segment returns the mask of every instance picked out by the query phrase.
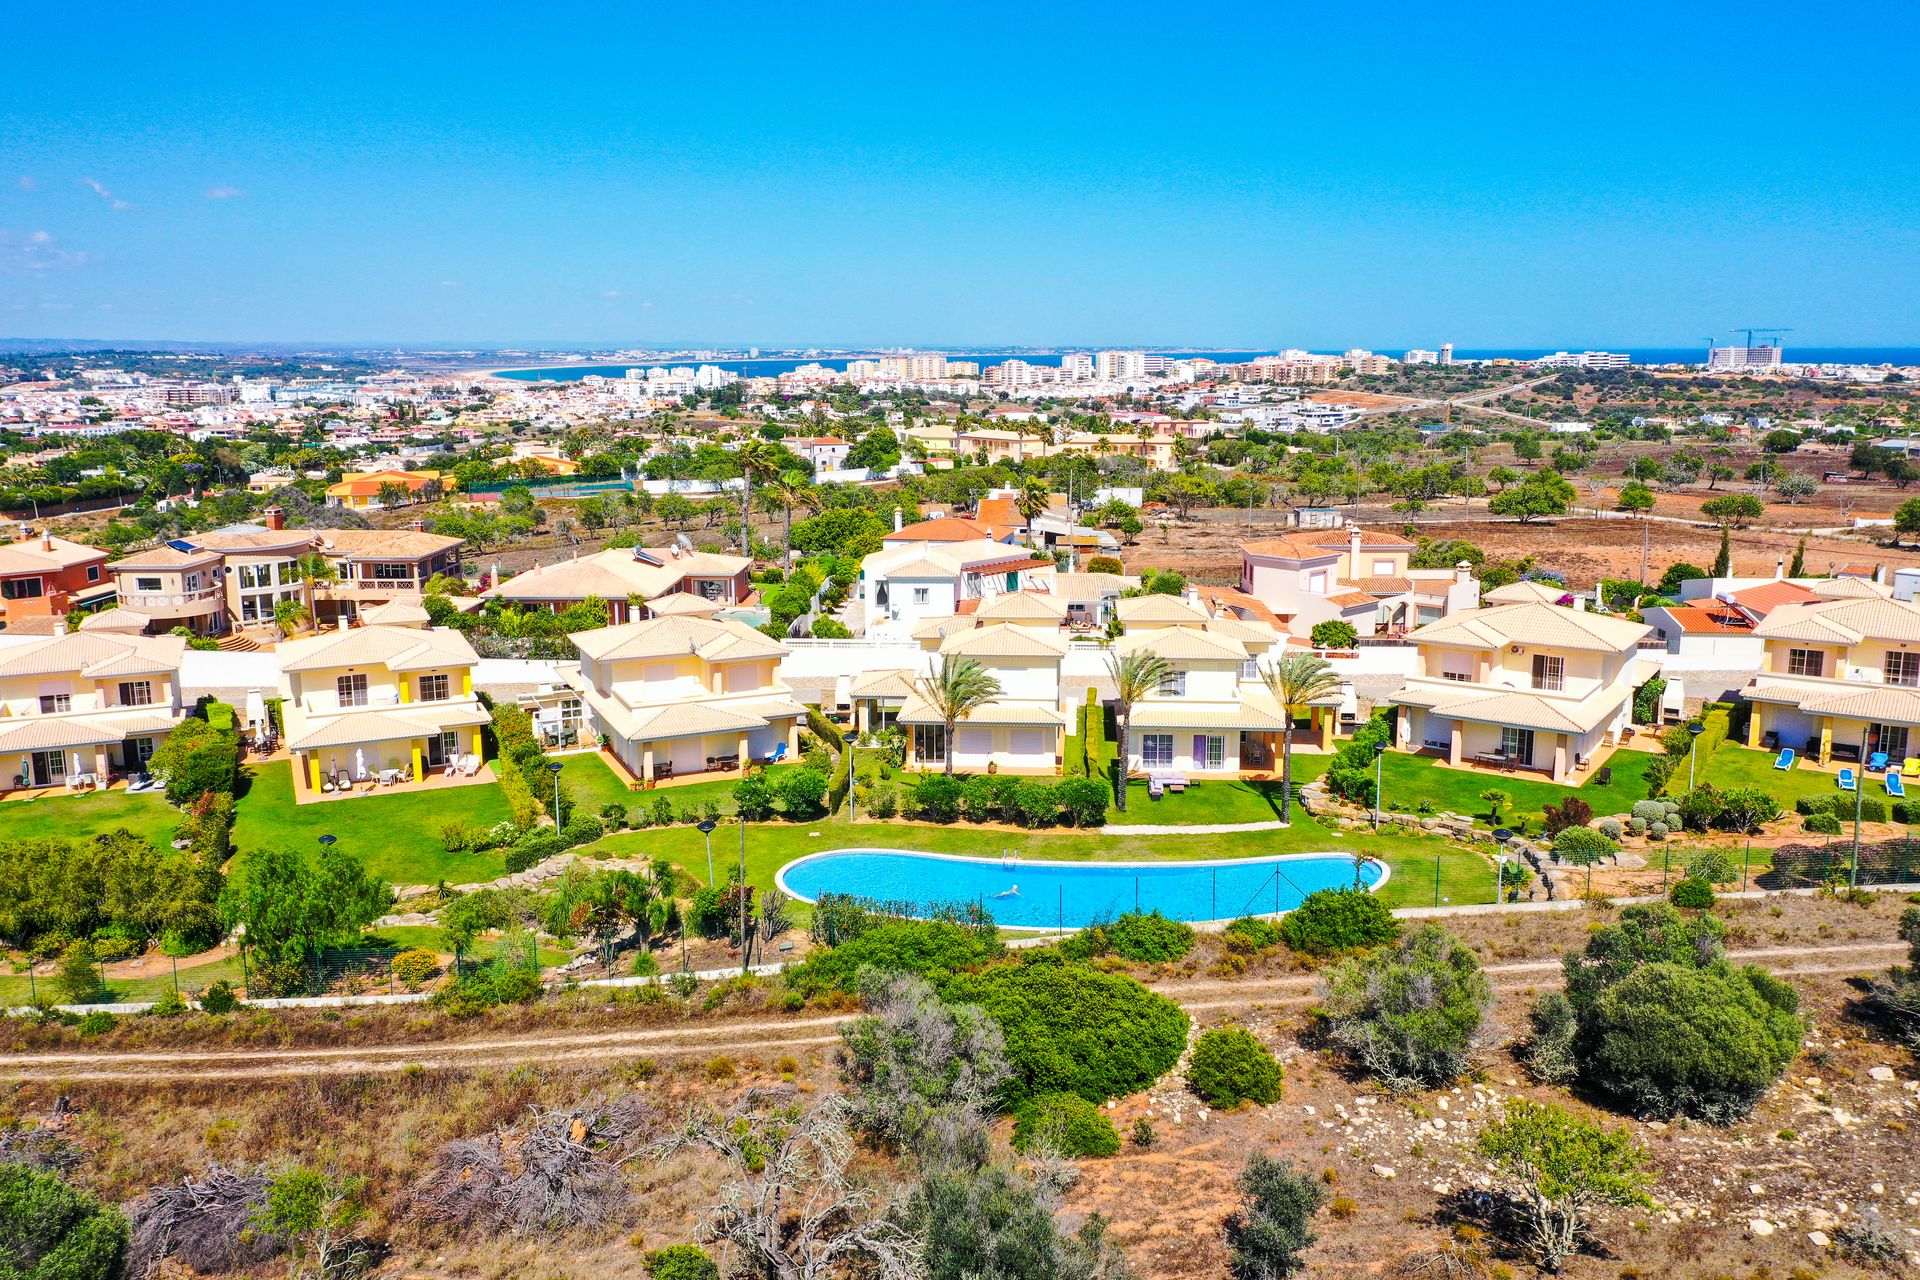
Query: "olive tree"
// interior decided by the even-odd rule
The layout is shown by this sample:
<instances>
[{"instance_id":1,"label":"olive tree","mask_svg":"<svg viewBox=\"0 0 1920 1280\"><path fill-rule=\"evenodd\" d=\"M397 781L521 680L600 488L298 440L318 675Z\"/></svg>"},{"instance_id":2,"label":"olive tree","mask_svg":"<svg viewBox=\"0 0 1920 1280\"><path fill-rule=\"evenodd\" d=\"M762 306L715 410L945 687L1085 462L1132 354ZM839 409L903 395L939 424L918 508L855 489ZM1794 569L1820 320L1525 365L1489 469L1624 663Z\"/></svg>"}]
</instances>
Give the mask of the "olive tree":
<instances>
[{"instance_id":1,"label":"olive tree","mask_svg":"<svg viewBox=\"0 0 1920 1280\"><path fill-rule=\"evenodd\" d=\"M1329 972L1323 985L1322 1004L1332 1039L1375 1079L1396 1092L1447 1084L1462 1074L1479 1039L1484 1017L1494 1002L1493 990L1471 950L1438 926L1430 923L1402 938L1395 946L1353 956Z\"/></svg>"},{"instance_id":2,"label":"olive tree","mask_svg":"<svg viewBox=\"0 0 1920 1280\"><path fill-rule=\"evenodd\" d=\"M1566 1258L1580 1248L1589 1235L1591 1211L1602 1206L1649 1206L1644 1154L1623 1131L1603 1129L1558 1107L1516 1098L1509 1103L1504 1118L1488 1125L1478 1137L1477 1148L1491 1163L1523 1210L1526 1235L1522 1243L1545 1270L1557 1273Z\"/></svg>"}]
</instances>

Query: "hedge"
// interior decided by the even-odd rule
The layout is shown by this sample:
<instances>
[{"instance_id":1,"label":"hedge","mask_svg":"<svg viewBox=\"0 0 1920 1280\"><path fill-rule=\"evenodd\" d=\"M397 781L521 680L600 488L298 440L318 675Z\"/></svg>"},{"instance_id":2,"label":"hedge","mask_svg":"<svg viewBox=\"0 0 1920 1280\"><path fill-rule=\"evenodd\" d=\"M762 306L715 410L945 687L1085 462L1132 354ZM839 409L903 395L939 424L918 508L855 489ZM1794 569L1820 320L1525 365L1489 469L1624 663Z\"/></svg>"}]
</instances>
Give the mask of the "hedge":
<instances>
[{"instance_id":1,"label":"hedge","mask_svg":"<svg viewBox=\"0 0 1920 1280\"><path fill-rule=\"evenodd\" d=\"M830 744L835 751L844 753L846 745L845 736L840 729L825 718L817 704L806 704L807 722L811 731L824 742Z\"/></svg>"}]
</instances>

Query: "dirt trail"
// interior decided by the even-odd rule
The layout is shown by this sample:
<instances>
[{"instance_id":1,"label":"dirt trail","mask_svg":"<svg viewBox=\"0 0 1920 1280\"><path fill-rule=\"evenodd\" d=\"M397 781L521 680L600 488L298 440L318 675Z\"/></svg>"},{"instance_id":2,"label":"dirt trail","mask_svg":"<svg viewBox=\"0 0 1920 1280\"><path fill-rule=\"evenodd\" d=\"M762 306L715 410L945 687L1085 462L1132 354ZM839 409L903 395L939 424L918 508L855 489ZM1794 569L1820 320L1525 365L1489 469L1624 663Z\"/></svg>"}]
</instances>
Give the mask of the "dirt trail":
<instances>
[{"instance_id":1,"label":"dirt trail","mask_svg":"<svg viewBox=\"0 0 1920 1280\"><path fill-rule=\"evenodd\" d=\"M0 1056L0 1080L162 1082L232 1080L393 1072L412 1069L464 1069L534 1062L605 1061L622 1056L681 1057L813 1048L838 1042L836 1030L850 1015L518 1037L339 1047L13 1054ZM1315 974L1254 980L1190 980L1153 984L1155 989L1194 1013L1262 1005L1302 1005L1312 1003ZM1904 943L1859 943L1812 947L1771 947L1730 952L1736 963L1761 963L1781 977L1856 973L1879 968L1906 950ZM1558 984L1558 960L1503 963L1485 966L1497 992L1512 993Z\"/></svg>"}]
</instances>

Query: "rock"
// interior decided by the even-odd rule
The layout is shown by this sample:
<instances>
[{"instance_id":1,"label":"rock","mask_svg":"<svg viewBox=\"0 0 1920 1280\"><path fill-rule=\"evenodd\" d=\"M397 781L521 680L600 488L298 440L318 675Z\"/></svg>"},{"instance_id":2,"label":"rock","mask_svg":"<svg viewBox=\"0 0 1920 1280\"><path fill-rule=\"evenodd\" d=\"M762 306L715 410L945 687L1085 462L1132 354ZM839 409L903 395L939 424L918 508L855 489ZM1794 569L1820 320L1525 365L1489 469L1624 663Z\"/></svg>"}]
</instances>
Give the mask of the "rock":
<instances>
[{"instance_id":1,"label":"rock","mask_svg":"<svg viewBox=\"0 0 1920 1280\"><path fill-rule=\"evenodd\" d=\"M1450 1106L1449 1099L1442 1097L1437 1100L1437 1105L1440 1110L1444 1111L1448 1110Z\"/></svg>"},{"instance_id":2,"label":"rock","mask_svg":"<svg viewBox=\"0 0 1920 1280\"><path fill-rule=\"evenodd\" d=\"M1763 1188L1759 1183L1749 1184L1748 1190L1750 1195L1759 1195L1763 1193Z\"/></svg>"},{"instance_id":3,"label":"rock","mask_svg":"<svg viewBox=\"0 0 1920 1280\"><path fill-rule=\"evenodd\" d=\"M1371 1168L1372 1173L1383 1180L1393 1180L1396 1176L1396 1170L1391 1167L1378 1164L1374 1164Z\"/></svg>"},{"instance_id":4,"label":"rock","mask_svg":"<svg viewBox=\"0 0 1920 1280\"><path fill-rule=\"evenodd\" d=\"M1807 1233L1807 1238L1816 1248L1827 1249L1831 1243L1830 1237L1823 1231L1815 1230Z\"/></svg>"},{"instance_id":5,"label":"rock","mask_svg":"<svg viewBox=\"0 0 1920 1280\"><path fill-rule=\"evenodd\" d=\"M1868 1074L1872 1080L1880 1082L1893 1082L1896 1078L1895 1070L1891 1067L1882 1065L1870 1068Z\"/></svg>"},{"instance_id":6,"label":"rock","mask_svg":"<svg viewBox=\"0 0 1920 1280\"><path fill-rule=\"evenodd\" d=\"M1756 1218L1749 1221L1748 1229L1754 1236L1765 1237L1772 1235L1775 1229L1772 1223L1762 1218Z\"/></svg>"}]
</instances>

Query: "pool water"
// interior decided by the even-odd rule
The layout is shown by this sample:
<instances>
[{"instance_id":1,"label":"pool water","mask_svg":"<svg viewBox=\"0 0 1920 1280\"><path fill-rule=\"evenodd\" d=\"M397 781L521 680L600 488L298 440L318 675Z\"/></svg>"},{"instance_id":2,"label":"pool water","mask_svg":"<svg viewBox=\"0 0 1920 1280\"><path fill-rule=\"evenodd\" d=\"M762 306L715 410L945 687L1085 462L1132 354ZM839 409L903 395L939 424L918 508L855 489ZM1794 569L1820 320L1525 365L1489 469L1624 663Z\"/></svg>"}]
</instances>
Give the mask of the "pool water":
<instances>
[{"instance_id":1,"label":"pool water","mask_svg":"<svg viewBox=\"0 0 1920 1280\"><path fill-rule=\"evenodd\" d=\"M1227 861L1130 863L983 859L866 848L839 850L806 856L783 867L776 878L786 894L811 903L827 892L930 908L939 904L979 902L1000 925L1018 928L1075 928L1112 919L1125 912L1157 910L1176 921L1196 922L1289 911L1315 890L1350 887L1355 883L1355 860L1345 853L1301 854ZM1362 861L1360 878L1371 891L1386 881L1389 870L1376 860Z\"/></svg>"}]
</instances>

